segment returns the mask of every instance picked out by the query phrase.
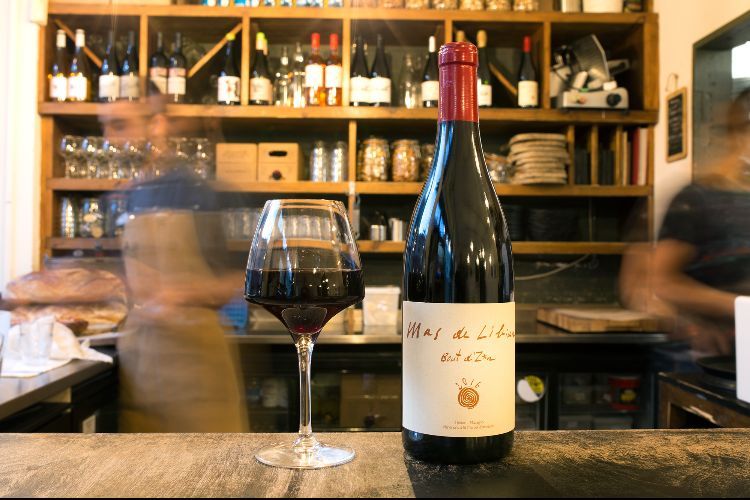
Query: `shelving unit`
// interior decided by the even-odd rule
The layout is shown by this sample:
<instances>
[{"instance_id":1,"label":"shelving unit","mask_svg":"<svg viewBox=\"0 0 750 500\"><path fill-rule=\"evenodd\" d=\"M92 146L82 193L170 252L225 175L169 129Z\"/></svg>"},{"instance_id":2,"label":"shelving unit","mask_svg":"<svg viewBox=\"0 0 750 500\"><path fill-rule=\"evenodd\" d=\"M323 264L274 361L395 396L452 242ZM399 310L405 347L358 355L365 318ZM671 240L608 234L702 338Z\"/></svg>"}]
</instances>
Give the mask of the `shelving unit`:
<instances>
[{"instance_id":1,"label":"shelving unit","mask_svg":"<svg viewBox=\"0 0 750 500\"><path fill-rule=\"evenodd\" d=\"M65 133L94 133L100 129L99 117L117 117L118 113L149 113L139 104L61 103L47 102L46 70L53 54L53 40L57 21L71 27L110 29L109 16L118 16L118 28L137 30L140 74L144 92L149 56L154 47L156 30L175 31L219 44L224 34L233 29L237 32L242 89L241 106L195 104L167 105L166 114L170 118L208 122L233 137L248 137L272 131L291 135L319 130L347 141L349 149L349 179L356 179L357 142L372 133L409 134L417 130L423 135L434 133L437 110L425 109L336 107L293 109L247 105L250 68L254 55L251 40L260 28L273 43L304 39L311 31L334 32L341 34L344 103L348 103L350 50L353 34L382 32L387 44L426 45L426 34L437 34L439 42L451 41L457 28L470 34L486 28L497 41L511 48L524 33L532 36L540 82L540 109L493 108L480 110L479 116L484 138L506 136L516 131L557 131L567 134L572 154L574 144L587 143L593 151L606 131L648 126L648 173L646 186L597 186L597 163L592 160L592 185L574 185L571 166L568 186L528 186L496 184L499 196L548 204L566 200L588 204L590 217L592 204L622 201L625 213L635 203L645 202L649 237L653 223L653 126L658 119L658 16L651 12L651 2L644 2L647 12L631 14L565 14L557 12L488 12L357 8L209 7L193 5L96 5L51 2L48 8L49 22L40 35L39 74L39 112L42 124L42 200L41 233L42 255L52 255L77 249L111 251L119 249L118 239L66 239L57 237L58 197L69 194L104 193L127 187L123 181L65 178L56 145ZM551 48L593 31L619 56L630 57L635 62L626 83L630 90L633 109L626 111L573 111L553 109L548 95ZM362 196L362 205L414 198L421 192L422 183L372 182L317 183L299 180L295 182L256 182L246 185L211 184L219 191L267 196L299 194L343 198L352 212L355 198ZM622 254L626 244L618 241L533 242L513 242L515 254ZM404 243L359 241L362 253L402 254ZM196 69L195 78L207 83L210 56L203 67ZM246 251L250 242L230 241L230 250Z\"/></svg>"}]
</instances>

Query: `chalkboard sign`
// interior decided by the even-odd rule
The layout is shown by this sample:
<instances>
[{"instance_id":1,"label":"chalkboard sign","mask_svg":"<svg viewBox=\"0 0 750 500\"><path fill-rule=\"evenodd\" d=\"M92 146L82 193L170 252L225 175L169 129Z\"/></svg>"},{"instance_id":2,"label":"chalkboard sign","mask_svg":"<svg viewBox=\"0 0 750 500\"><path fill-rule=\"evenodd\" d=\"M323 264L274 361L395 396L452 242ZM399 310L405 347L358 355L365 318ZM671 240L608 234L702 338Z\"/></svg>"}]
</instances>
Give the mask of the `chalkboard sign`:
<instances>
[{"instance_id":1,"label":"chalkboard sign","mask_svg":"<svg viewBox=\"0 0 750 500\"><path fill-rule=\"evenodd\" d=\"M687 91L684 87L668 95L667 98L667 161L671 162L685 158L687 154Z\"/></svg>"}]
</instances>

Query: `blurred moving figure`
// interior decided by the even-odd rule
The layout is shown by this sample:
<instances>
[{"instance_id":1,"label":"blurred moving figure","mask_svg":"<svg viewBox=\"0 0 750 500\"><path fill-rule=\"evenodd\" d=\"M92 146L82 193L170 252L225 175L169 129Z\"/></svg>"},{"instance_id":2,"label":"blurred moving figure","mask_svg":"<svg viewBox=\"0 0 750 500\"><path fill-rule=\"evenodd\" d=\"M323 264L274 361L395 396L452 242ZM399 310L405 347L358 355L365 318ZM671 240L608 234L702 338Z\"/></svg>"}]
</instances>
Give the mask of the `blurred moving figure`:
<instances>
[{"instance_id":1,"label":"blurred moving figure","mask_svg":"<svg viewBox=\"0 0 750 500\"><path fill-rule=\"evenodd\" d=\"M621 288L623 301L630 307L673 318L674 324L674 338L687 341L696 355L732 354L734 347L734 300L739 295L750 295L750 89L746 89L731 104L726 125L730 149L716 152L720 156L710 174L696 179L673 199L666 215L654 251L646 251L642 245L631 249L623 262Z\"/></svg>"},{"instance_id":2,"label":"blurred moving figure","mask_svg":"<svg viewBox=\"0 0 750 500\"><path fill-rule=\"evenodd\" d=\"M174 160L159 158L157 167L160 176L131 187L128 194L129 218L122 237L124 264L133 307L128 316L124 330L125 334L118 344L120 367L120 430L126 432L242 432L248 429L237 353L227 344L217 309L231 298L243 281L242 272L229 272L228 258L216 196L205 181L199 178L187 167ZM111 116L103 117L105 136L146 137L149 141L164 144L170 131L162 103L152 99L147 110L136 108L119 109Z\"/></svg>"}]
</instances>

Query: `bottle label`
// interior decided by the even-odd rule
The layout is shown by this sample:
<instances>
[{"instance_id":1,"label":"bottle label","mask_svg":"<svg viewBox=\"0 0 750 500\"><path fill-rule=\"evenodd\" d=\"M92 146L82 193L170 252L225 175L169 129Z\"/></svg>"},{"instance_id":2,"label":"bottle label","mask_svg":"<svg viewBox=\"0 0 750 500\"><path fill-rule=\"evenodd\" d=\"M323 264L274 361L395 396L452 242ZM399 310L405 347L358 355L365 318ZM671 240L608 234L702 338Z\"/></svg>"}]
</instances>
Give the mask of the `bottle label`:
<instances>
[{"instance_id":1,"label":"bottle label","mask_svg":"<svg viewBox=\"0 0 750 500\"><path fill-rule=\"evenodd\" d=\"M370 103L382 103L391 104L391 79L383 77L374 77L370 79L369 85Z\"/></svg>"},{"instance_id":2,"label":"bottle label","mask_svg":"<svg viewBox=\"0 0 750 500\"><path fill-rule=\"evenodd\" d=\"M327 88L342 88L342 66L338 65L327 65L325 69L325 83Z\"/></svg>"},{"instance_id":3,"label":"bottle label","mask_svg":"<svg viewBox=\"0 0 750 500\"><path fill-rule=\"evenodd\" d=\"M153 67L149 69L149 76L150 80L160 93L165 94L167 93L167 68L161 67Z\"/></svg>"},{"instance_id":4,"label":"bottle label","mask_svg":"<svg viewBox=\"0 0 750 500\"><path fill-rule=\"evenodd\" d=\"M535 81L520 81L518 84L518 103L519 107L534 107L538 106L538 83Z\"/></svg>"},{"instance_id":5,"label":"bottle label","mask_svg":"<svg viewBox=\"0 0 750 500\"><path fill-rule=\"evenodd\" d=\"M439 83L436 81L425 81L421 83L421 93L423 102L432 101L439 101Z\"/></svg>"},{"instance_id":6,"label":"bottle label","mask_svg":"<svg viewBox=\"0 0 750 500\"><path fill-rule=\"evenodd\" d=\"M134 74L129 74L120 76L120 99L138 99L140 96L140 84L138 75Z\"/></svg>"},{"instance_id":7,"label":"bottle label","mask_svg":"<svg viewBox=\"0 0 750 500\"><path fill-rule=\"evenodd\" d=\"M270 80L264 77L260 77L256 78L251 78L250 83L250 100L252 101L271 102L272 96L272 86Z\"/></svg>"},{"instance_id":8,"label":"bottle label","mask_svg":"<svg viewBox=\"0 0 750 500\"><path fill-rule=\"evenodd\" d=\"M487 84L482 84L480 80L478 80L478 90L477 94L478 98L478 107L490 107L492 104L492 89L491 85Z\"/></svg>"},{"instance_id":9,"label":"bottle label","mask_svg":"<svg viewBox=\"0 0 750 500\"><path fill-rule=\"evenodd\" d=\"M119 97L119 86L120 80L118 75L105 74L107 75L100 75L99 80L99 99L115 99Z\"/></svg>"},{"instance_id":10,"label":"bottle label","mask_svg":"<svg viewBox=\"0 0 750 500\"><path fill-rule=\"evenodd\" d=\"M82 75L75 75L68 78L68 82L67 93L68 99L82 101L88 100L88 81L86 77Z\"/></svg>"},{"instance_id":11,"label":"bottle label","mask_svg":"<svg viewBox=\"0 0 750 500\"><path fill-rule=\"evenodd\" d=\"M64 101L67 97L67 89L68 83L66 77L62 75L53 76L50 80L50 99L55 100Z\"/></svg>"},{"instance_id":12,"label":"bottle label","mask_svg":"<svg viewBox=\"0 0 750 500\"><path fill-rule=\"evenodd\" d=\"M186 94L186 68L169 68L168 72L167 93L173 95L182 95Z\"/></svg>"},{"instance_id":13,"label":"bottle label","mask_svg":"<svg viewBox=\"0 0 750 500\"><path fill-rule=\"evenodd\" d=\"M318 87L322 87L324 84L324 69L322 65L316 64L310 64L305 66L305 87L309 88Z\"/></svg>"},{"instance_id":14,"label":"bottle label","mask_svg":"<svg viewBox=\"0 0 750 500\"><path fill-rule=\"evenodd\" d=\"M369 78L360 76L350 77L350 102L355 103L369 103Z\"/></svg>"},{"instance_id":15,"label":"bottle label","mask_svg":"<svg viewBox=\"0 0 750 500\"><path fill-rule=\"evenodd\" d=\"M218 78L218 101L223 103L240 102L240 78L236 76L222 76Z\"/></svg>"},{"instance_id":16,"label":"bottle label","mask_svg":"<svg viewBox=\"0 0 750 500\"><path fill-rule=\"evenodd\" d=\"M497 435L512 431L515 426L515 303L458 304L428 303L403 301L403 428L425 434L448 437L476 437Z\"/></svg>"}]
</instances>

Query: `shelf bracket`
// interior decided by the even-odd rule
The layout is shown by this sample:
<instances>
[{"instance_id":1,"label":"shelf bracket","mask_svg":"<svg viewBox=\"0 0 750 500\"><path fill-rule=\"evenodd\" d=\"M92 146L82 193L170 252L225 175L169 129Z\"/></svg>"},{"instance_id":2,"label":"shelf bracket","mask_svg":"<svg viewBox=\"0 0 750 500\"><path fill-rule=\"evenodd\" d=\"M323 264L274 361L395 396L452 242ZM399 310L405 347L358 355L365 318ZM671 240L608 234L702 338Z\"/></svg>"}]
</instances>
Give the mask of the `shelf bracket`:
<instances>
[{"instance_id":1,"label":"shelf bracket","mask_svg":"<svg viewBox=\"0 0 750 500\"><path fill-rule=\"evenodd\" d=\"M188 72L187 78L191 78L217 54L226 44L226 35L231 34L236 35L242 28L243 23L239 22L235 27L222 37L223 38L192 66Z\"/></svg>"}]
</instances>

